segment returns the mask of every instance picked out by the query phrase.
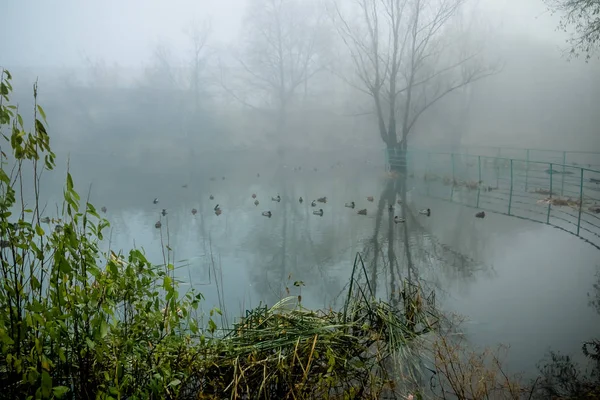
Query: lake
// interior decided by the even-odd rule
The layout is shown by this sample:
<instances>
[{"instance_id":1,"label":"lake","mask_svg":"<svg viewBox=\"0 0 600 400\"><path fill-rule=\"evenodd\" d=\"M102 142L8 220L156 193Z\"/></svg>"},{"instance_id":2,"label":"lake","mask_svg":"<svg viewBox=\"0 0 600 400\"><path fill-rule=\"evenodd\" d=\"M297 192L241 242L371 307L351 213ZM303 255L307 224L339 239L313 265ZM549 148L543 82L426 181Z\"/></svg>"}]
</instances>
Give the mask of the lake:
<instances>
[{"instance_id":1,"label":"lake","mask_svg":"<svg viewBox=\"0 0 600 400\"><path fill-rule=\"evenodd\" d=\"M349 279L355 254L361 252L381 299L397 295L399 283L410 274L428 290L435 291L437 305L447 312L458 313L469 318L461 328L475 346L511 345L508 366L511 371L535 372L536 365L550 349L572 354L580 360L581 342L600 336L600 314L589 302L598 295L592 287L600 278L599 251L576 237L548 226L490 212L483 220L474 217L476 210L428 196L424 181L416 177L407 181L406 224L395 224L389 220L402 209L397 203L392 214L381 200L391 181L375 151L363 159L342 154L305 155L279 167L274 155L238 157L232 154L211 154L187 168L186 160L149 159L143 164L73 155L70 166L82 199L92 182L91 199L98 209L104 205L113 230L103 245L105 249L129 249L134 246L143 248L152 262L163 263L163 248L167 243L173 250L179 279L205 293L205 311L216 305L224 309L228 322L261 302L272 305L287 294L301 295L304 306L316 308L333 306ZM50 206L58 200L62 172L54 172L43 186ZM326 195L327 203L311 207L311 201ZM431 208L430 218L417 212L422 208ZM212 210L218 203L223 212L218 217ZM356 202L355 210L343 206L350 201ZM323 217L312 214L315 209L323 208ZM264 211L272 211L271 219L260 215ZM256 207L251 195L256 194L260 204ZM367 208L367 215L358 215L357 210ZM304 287L294 287L295 281L303 281ZM270 200L279 194L281 203ZM167 170L168 162L178 164ZM154 226L160 218L162 229ZM168 215L159 215L164 207Z\"/></svg>"}]
</instances>

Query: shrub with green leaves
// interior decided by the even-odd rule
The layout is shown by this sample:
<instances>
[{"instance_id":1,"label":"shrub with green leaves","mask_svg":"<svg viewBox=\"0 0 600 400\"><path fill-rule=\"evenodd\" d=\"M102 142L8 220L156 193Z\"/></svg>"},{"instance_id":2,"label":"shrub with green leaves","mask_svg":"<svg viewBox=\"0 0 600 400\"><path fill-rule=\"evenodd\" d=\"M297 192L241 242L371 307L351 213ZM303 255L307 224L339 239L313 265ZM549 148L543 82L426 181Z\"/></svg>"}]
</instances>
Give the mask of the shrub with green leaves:
<instances>
[{"instance_id":1,"label":"shrub with green leaves","mask_svg":"<svg viewBox=\"0 0 600 400\"><path fill-rule=\"evenodd\" d=\"M0 375L1 397L13 399L86 398L113 399L178 398L179 392L192 374L200 350L188 334L199 335L198 327L189 313L197 309L202 296L191 291L180 297L172 266L168 261L162 266L151 265L140 250L131 250L128 255L101 252L99 245L109 224L88 201L83 202L75 189L72 177L67 172L63 206L57 215L43 215L40 185L42 172L55 168L55 157L51 150L44 109L37 103L38 85L33 86L34 110L32 130L27 132L18 107L10 102L12 78L8 70L0 70L0 131L3 142L0 146ZM31 205L25 199L34 198Z\"/></svg>"}]
</instances>

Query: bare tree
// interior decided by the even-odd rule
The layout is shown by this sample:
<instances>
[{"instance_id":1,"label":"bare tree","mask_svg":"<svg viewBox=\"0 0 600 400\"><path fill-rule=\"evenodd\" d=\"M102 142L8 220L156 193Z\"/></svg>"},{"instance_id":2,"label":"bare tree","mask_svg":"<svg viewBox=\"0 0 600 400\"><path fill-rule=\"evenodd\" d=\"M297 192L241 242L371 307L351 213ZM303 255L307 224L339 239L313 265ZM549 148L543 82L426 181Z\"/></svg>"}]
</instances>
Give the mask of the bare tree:
<instances>
[{"instance_id":1,"label":"bare tree","mask_svg":"<svg viewBox=\"0 0 600 400\"><path fill-rule=\"evenodd\" d=\"M155 47L153 51L151 64L146 69L145 74L145 78L148 83L154 87L162 90L167 89L172 89L178 86L179 77L176 70L173 66L174 62L173 58L174 58L169 46L163 42L159 42Z\"/></svg>"},{"instance_id":2,"label":"bare tree","mask_svg":"<svg viewBox=\"0 0 600 400\"><path fill-rule=\"evenodd\" d=\"M446 95L477 80L497 72L497 68L485 66L478 60L480 53L476 51L469 51L455 42L457 38L450 28L453 17L457 16L466 0L357 0L355 8L343 11L337 3L333 3L333 15L338 30L349 51L354 65L355 79L341 78L373 99L379 134L391 154L406 151L407 141L416 123L424 112Z\"/></svg>"},{"instance_id":3,"label":"bare tree","mask_svg":"<svg viewBox=\"0 0 600 400\"><path fill-rule=\"evenodd\" d=\"M287 112L293 101L295 96L302 88L306 89L308 81L323 68L322 19L311 1L289 0L253 0L248 7L249 11L245 18L243 49L235 58L238 75L246 90L240 88L234 89L230 83L226 84L223 79L223 67L221 67L223 84L226 91L245 105L255 109L265 110L276 119L276 132L281 135L285 130Z\"/></svg>"},{"instance_id":4,"label":"bare tree","mask_svg":"<svg viewBox=\"0 0 600 400\"><path fill-rule=\"evenodd\" d=\"M190 70L190 91L193 93L195 110L197 110L199 106L200 87L201 85L202 77L206 67L208 59L208 49L207 44L212 28L209 20L201 22L192 21L184 30L185 35L188 37L191 47Z\"/></svg>"},{"instance_id":5,"label":"bare tree","mask_svg":"<svg viewBox=\"0 0 600 400\"><path fill-rule=\"evenodd\" d=\"M563 14L558 28L567 32L569 28L573 28L574 32L568 41L570 47L569 54L576 57L584 53L587 62L600 47L600 2L597 0L543 0L552 12Z\"/></svg>"}]
</instances>

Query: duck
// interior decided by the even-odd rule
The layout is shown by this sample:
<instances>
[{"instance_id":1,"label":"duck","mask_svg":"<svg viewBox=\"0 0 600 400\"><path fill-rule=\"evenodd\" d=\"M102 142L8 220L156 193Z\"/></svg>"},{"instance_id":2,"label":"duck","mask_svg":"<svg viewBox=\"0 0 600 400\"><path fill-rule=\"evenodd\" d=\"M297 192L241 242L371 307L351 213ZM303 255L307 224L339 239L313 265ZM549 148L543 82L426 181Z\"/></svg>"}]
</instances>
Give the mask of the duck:
<instances>
[{"instance_id":1,"label":"duck","mask_svg":"<svg viewBox=\"0 0 600 400\"><path fill-rule=\"evenodd\" d=\"M42 218L41 217L40 222L48 224L50 223L50 217L47 216Z\"/></svg>"},{"instance_id":2,"label":"duck","mask_svg":"<svg viewBox=\"0 0 600 400\"><path fill-rule=\"evenodd\" d=\"M158 204L159 201L158 198L156 198L153 200L153 204Z\"/></svg>"},{"instance_id":3,"label":"duck","mask_svg":"<svg viewBox=\"0 0 600 400\"><path fill-rule=\"evenodd\" d=\"M166 209L162 209L161 213L164 217L165 215L166 217L167 213Z\"/></svg>"},{"instance_id":4,"label":"duck","mask_svg":"<svg viewBox=\"0 0 600 400\"><path fill-rule=\"evenodd\" d=\"M188 184L184 184L183 186L182 184L182 188L187 188L188 186Z\"/></svg>"},{"instance_id":5,"label":"duck","mask_svg":"<svg viewBox=\"0 0 600 400\"><path fill-rule=\"evenodd\" d=\"M210 200L214 200L214 196L211 194L209 197Z\"/></svg>"},{"instance_id":6,"label":"duck","mask_svg":"<svg viewBox=\"0 0 600 400\"><path fill-rule=\"evenodd\" d=\"M303 198L301 197L299 197L299 203L302 204L303 202Z\"/></svg>"},{"instance_id":7,"label":"duck","mask_svg":"<svg viewBox=\"0 0 600 400\"><path fill-rule=\"evenodd\" d=\"M221 215L222 211L220 208L215 210L215 214L218 216Z\"/></svg>"},{"instance_id":8,"label":"duck","mask_svg":"<svg viewBox=\"0 0 600 400\"><path fill-rule=\"evenodd\" d=\"M280 195L277 195L277 197L272 197L272 201L280 202L281 200L281 199Z\"/></svg>"},{"instance_id":9,"label":"duck","mask_svg":"<svg viewBox=\"0 0 600 400\"><path fill-rule=\"evenodd\" d=\"M107 212L107 209L104 205L101 209L102 212L105 213Z\"/></svg>"},{"instance_id":10,"label":"duck","mask_svg":"<svg viewBox=\"0 0 600 400\"><path fill-rule=\"evenodd\" d=\"M195 215L196 215L197 211L194 207L191 211L192 214Z\"/></svg>"},{"instance_id":11,"label":"duck","mask_svg":"<svg viewBox=\"0 0 600 400\"><path fill-rule=\"evenodd\" d=\"M419 214L425 215L429 217L431 214L431 212L429 208L425 209L421 210L420 209Z\"/></svg>"},{"instance_id":12,"label":"duck","mask_svg":"<svg viewBox=\"0 0 600 400\"><path fill-rule=\"evenodd\" d=\"M395 216L394 219L394 223L404 223L405 221L405 219L398 216Z\"/></svg>"},{"instance_id":13,"label":"duck","mask_svg":"<svg viewBox=\"0 0 600 400\"><path fill-rule=\"evenodd\" d=\"M373 202L374 201L374 197L372 196L368 196L367 199L369 202Z\"/></svg>"},{"instance_id":14,"label":"duck","mask_svg":"<svg viewBox=\"0 0 600 400\"><path fill-rule=\"evenodd\" d=\"M476 218L485 218L485 212L483 211L479 212L478 211L475 215Z\"/></svg>"},{"instance_id":15,"label":"duck","mask_svg":"<svg viewBox=\"0 0 600 400\"><path fill-rule=\"evenodd\" d=\"M257 195L256 194L252 194L251 198L252 197L254 199L256 199Z\"/></svg>"},{"instance_id":16,"label":"duck","mask_svg":"<svg viewBox=\"0 0 600 400\"><path fill-rule=\"evenodd\" d=\"M317 205L315 200L314 199L311 203L311 207L316 207L316 205Z\"/></svg>"},{"instance_id":17,"label":"duck","mask_svg":"<svg viewBox=\"0 0 600 400\"><path fill-rule=\"evenodd\" d=\"M160 221L157 221L155 224L155 228L160 229L162 225Z\"/></svg>"},{"instance_id":18,"label":"duck","mask_svg":"<svg viewBox=\"0 0 600 400\"><path fill-rule=\"evenodd\" d=\"M214 211L219 211L220 209L219 204L218 204L214 207Z\"/></svg>"},{"instance_id":19,"label":"duck","mask_svg":"<svg viewBox=\"0 0 600 400\"><path fill-rule=\"evenodd\" d=\"M359 210L357 213L357 214L362 215L367 215L367 209L361 209L363 210Z\"/></svg>"},{"instance_id":20,"label":"duck","mask_svg":"<svg viewBox=\"0 0 600 400\"><path fill-rule=\"evenodd\" d=\"M355 202L353 201L349 203L345 203L345 207L354 209L355 207Z\"/></svg>"},{"instance_id":21,"label":"duck","mask_svg":"<svg viewBox=\"0 0 600 400\"><path fill-rule=\"evenodd\" d=\"M402 200L400 199L398 199L397 202L398 205L402 205Z\"/></svg>"},{"instance_id":22,"label":"duck","mask_svg":"<svg viewBox=\"0 0 600 400\"><path fill-rule=\"evenodd\" d=\"M259 205L259 201L257 200L254 201L255 206L258 206Z\"/></svg>"},{"instance_id":23,"label":"duck","mask_svg":"<svg viewBox=\"0 0 600 400\"><path fill-rule=\"evenodd\" d=\"M327 201L327 197L320 197L322 198L318 198L317 201L322 203L326 203Z\"/></svg>"},{"instance_id":24,"label":"duck","mask_svg":"<svg viewBox=\"0 0 600 400\"><path fill-rule=\"evenodd\" d=\"M391 204L389 204L388 208L388 212L390 212L390 213L394 211L394 206Z\"/></svg>"},{"instance_id":25,"label":"duck","mask_svg":"<svg viewBox=\"0 0 600 400\"><path fill-rule=\"evenodd\" d=\"M262 215L266 217L271 218L272 214L271 211L264 211L266 212L262 212Z\"/></svg>"},{"instance_id":26,"label":"duck","mask_svg":"<svg viewBox=\"0 0 600 400\"><path fill-rule=\"evenodd\" d=\"M317 210L313 211L313 214L316 215L321 216L322 218L323 214L323 209L319 209L317 212Z\"/></svg>"}]
</instances>

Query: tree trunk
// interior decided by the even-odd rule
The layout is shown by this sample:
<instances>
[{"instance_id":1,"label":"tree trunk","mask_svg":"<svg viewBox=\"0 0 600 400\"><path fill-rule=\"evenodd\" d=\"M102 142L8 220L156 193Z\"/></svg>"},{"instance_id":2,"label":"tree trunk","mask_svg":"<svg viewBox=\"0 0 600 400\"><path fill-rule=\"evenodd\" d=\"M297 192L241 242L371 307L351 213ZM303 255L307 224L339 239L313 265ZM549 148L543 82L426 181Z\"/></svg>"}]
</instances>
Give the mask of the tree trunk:
<instances>
[{"instance_id":1,"label":"tree trunk","mask_svg":"<svg viewBox=\"0 0 600 400\"><path fill-rule=\"evenodd\" d=\"M405 143L403 140L402 142L393 144L393 145L387 144L387 150L388 162L390 166L390 170L394 172L405 172L407 167L406 162L406 148Z\"/></svg>"}]
</instances>

